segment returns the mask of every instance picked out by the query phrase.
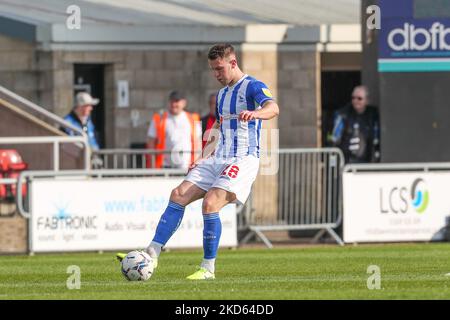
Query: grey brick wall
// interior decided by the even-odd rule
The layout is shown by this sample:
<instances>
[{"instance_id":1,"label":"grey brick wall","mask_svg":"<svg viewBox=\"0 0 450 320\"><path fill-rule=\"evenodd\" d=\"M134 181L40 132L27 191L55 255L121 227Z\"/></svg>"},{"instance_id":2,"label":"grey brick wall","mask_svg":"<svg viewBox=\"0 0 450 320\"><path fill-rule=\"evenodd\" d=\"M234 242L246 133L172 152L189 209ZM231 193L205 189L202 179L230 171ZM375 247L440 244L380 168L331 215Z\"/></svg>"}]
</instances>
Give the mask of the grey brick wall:
<instances>
[{"instance_id":1,"label":"grey brick wall","mask_svg":"<svg viewBox=\"0 0 450 320\"><path fill-rule=\"evenodd\" d=\"M36 51L34 45L0 35L0 84L62 116L69 112L72 107L73 95L73 63L97 63L106 65L105 78L105 87L107 147L129 147L132 142L145 142L147 128L153 112L166 108L168 92L176 88L185 91L188 98L188 110L203 114L207 113L207 99L209 94L217 91L221 87L211 74L206 60L206 50L144 50L122 51L58 51L48 52ZM319 147L320 137L320 71L320 61L316 52L264 51L253 51L238 54L244 71L266 82L276 97L282 110L278 121L265 126L284 128L280 132L280 147ZM130 90L130 109L120 110L116 105L116 84L118 80L128 80ZM139 115L138 127L132 127L131 114L132 110L136 110Z\"/></svg>"},{"instance_id":2,"label":"grey brick wall","mask_svg":"<svg viewBox=\"0 0 450 320\"><path fill-rule=\"evenodd\" d=\"M30 44L4 36L0 35L0 85L23 96L28 99L36 101L38 97L37 91L39 86L37 64L34 45Z\"/></svg>"},{"instance_id":3,"label":"grey brick wall","mask_svg":"<svg viewBox=\"0 0 450 320\"><path fill-rule=\"evenodd\" d=\"M280 135L280 147L284 148L305 147L315 147L320 146L320 68L319 54L316 52L284 52L280 51L278 59L278 99L281 110L279 119Z\"/></svg>"},{"instance_id":4,"label":"grey brick wall","mask_svg":"<svg viewBox=\"0 0 450 320\"><path fill-rule=\"evenodd\" d=\"M25 253L27 249L27 227L26 220L18 215L13 217L0 217L0 253Z\"/></svg>"},{"instance_id":5,"label":"grey brick wall","mask_svg":"<svg viewBox=\"0 0 450 320\"><path fill-rule=\"evenodd\" d=\"M208 112L207 99L209 94L216 91L219 86L209 72L206 56L206 52L198 50L170 51L153 50L136 51L84 52L56 52L52 54L50 66L61 66L62 70L47 67L42 73L41 78L53 86L53 95L44 95L50 109L61 115L67 114L71 107L72 85L69 79L73 79L73 63L100 63L106 65L105 78L105 102L106 112L107 148L129 148L131 143L145 142L147 129L153 113L167 108L168 96L171 90L178 89L186 93L188 100L188 110L203 114ZM129 81L130 108L117 108L116 86L117 80L125 80ZM131 115L133 111L139 113L139 120L135 128L132 124ZM47 75L51 68L51 75Z\"/></svg>"}]
</instances>

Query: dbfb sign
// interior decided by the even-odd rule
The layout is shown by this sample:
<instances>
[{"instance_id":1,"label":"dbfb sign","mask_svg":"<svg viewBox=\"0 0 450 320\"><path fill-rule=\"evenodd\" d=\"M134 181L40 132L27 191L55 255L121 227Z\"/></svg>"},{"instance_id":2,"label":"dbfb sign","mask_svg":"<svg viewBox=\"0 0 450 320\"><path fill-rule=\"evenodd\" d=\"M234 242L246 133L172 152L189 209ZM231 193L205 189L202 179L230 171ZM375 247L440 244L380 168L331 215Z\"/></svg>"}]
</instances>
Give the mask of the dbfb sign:
<instances>
[{"instance_id":1,"label":"dbfb sign","mask_svg":"<svg viewBox=\"0 0 450 320\"><path fill-rule=\"evenodd\" d=\"M409 172L351 172L351 166L343 175L343 195L344 213L343 220L344 242L419 241L443 240L445 236L445 229L450 216L450 199L447 191L450 185L450 172L423 172L419 173Z\"/></svg>"},{"instance_id":2,"label":"dbfb sign","mask_svg":"<svg viewBox=\"0 0 450 320\"><path fill-rule=\"evenodd\" d=\"M392 56L420 56L422 52L428 52L430 57L435 50L435 55L442 56L443 52L437 55L437 52L442 51L450 51L450 28L439 22L433 22L429 28L430 23L426 24L422 27L419 27L413 23L404 23L402 28L394 28L388 33L387 40L389 48L395 52L400 53L396 55L392 52ZM414 53L410 51L416 51Z\"/></svg>"},{"instance_id":3,"label":"dbfb sign","mask_svg":"<svg viewBox=\"0 0 450 320\"><path fill-rule=\"evenodd\" d=\"M383 72L419 72L450 71L450 2L434 0L379 0L381 16L381 27L379 37L379 50L378 71Z\"/></svg>"},{"instance_id":4,"label":"dbfb sign","mask_svg":"<svg viewBox=\"0 0 450 320\"><path fill-rule=\"evenodd\" d=\"M33 181L31 185L31 215L29 228L30 232L30 251L36 252L131 249L147 247L154 235L159 219L168 203L171 190L182 181L178 178L143 178L141 179L63 180L45 179ZM167 244L167 248L194 247L202 247L203 220L202 215L202 202L199 200L186 207L184 217L177 231ZM230 203L220 211L222 226L221 246L232 247L237 246L236 205Z\"/></svg>"}]
</instances>

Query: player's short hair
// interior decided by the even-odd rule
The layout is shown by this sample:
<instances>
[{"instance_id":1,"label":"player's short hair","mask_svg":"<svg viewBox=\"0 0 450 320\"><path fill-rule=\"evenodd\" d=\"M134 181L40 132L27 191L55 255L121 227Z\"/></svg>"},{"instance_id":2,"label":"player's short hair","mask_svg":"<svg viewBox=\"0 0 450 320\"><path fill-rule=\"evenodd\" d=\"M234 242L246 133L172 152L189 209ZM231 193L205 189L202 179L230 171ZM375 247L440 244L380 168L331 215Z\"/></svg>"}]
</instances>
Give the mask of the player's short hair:
<instances>
[{"instance_id":1,"label":"player's short hair","mask_svg":"<svg viewBox=\"0 0 450 320\"><path fill-rule=\"evenodd\" d=\"M208 59L210 60L214 60L218 58L224 59L222 58L227 57L231 54L234 54L235 52L234 48L231 44L227 43L218 43L220 44L216 44L209 49L208 55Z\"/></svg>"}]
</instances>

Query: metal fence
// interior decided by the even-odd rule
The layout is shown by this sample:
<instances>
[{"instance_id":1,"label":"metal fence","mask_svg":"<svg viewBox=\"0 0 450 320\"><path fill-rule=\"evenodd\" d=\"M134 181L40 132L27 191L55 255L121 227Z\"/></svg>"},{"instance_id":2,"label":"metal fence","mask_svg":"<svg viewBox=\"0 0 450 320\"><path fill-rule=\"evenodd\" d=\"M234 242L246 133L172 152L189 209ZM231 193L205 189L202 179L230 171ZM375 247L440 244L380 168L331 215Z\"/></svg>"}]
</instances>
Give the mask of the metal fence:
<instances>
[{"instance_id":1,"label":"metal fence","mask_svg":"<svg viewBox=\"0 0 450 320\"><path fill-rule=\"evenodd\" d=\"M28 114L32 115L47 124L55 128L62 127L69 129L81 136L87 139L87 134L81 129L62 118L58 116L44 108L21 96L13 92L2 86L0 86L0 104L7 106L11 106L14 108L18 108L24 112Z\"/></svg>"},{"instance_id":2,"label":"metal fence","mask_svg":"<svg viewBox=\"0 0 450 320\"><path fill-rule=\"evenodd\" d=\"M21 172L17 180L17 191L16 201L17 211L23 218L27 219L27 237L28 241L27 246L27 251L29 254L33 254L32 245L33 238L32 229L33 231L32 223L33 217L31 203L32 196L31 193L32 191L31 184L35 181L42 179L46 180L51 179L69 178L74 180L124 178L165 177L163 178L174 177L181 177L185 174L184 170L176 169L166 169L162 170L154 169L147 169L145 170L76 170L54 171L25 171ZM24 186L26 186L27 191L25 195L22 191Z\"/></svg>"},{"instance_id":3,"label":"metal fence","mask_svg":"<svg viewBox=\"0 0 450 320\"><path fill-rule=\"evenodd\" d=\"M87 177L100 179L105 178L120 178L127 177L131 178L154 177L165 177L184 176L184 170L176 169L166 169L162 170L156 169L148 169L146 170L81 170L51 171L25 171L21 172L19 177L17 180L17 190L16 203L18 212L25 218L30 218L30 214L28 206L31 195L31 191L29 188L30 183L37 179L68 177L86 179ZM22 194L23 187L25 184L28 190L26 195Z\"/></svg>"},{"instance_id":4,"label":"metal fence","mask_svg":"<svg viewBox=\"0 0 450 320\"><path fill-rule=\"evenodd\" d=\"M341 179L344 163L344 158L342 153L339 149L331 148L323 149L281 149L277 151L275 157L278 167L274 174L268 175L259 175L255 183L251 194L246 204L238 206L238 228L244 235L240 243L247 243L255 234L269 247L273 246L264 232L286 230L319 230L314 239L317 240L327 232L340 244L344 243L334 230L340 225L342 217ZM146 169L146 156L155 156L162 151L143 149L118 149L116 150L101 150L94 153L94 157L101 157L103 164L103 170L98 170L96 174L102 173L110 176L116 174L122 175L125 168L130 173L149 175L150 172L163 174L166 169ZM18 199L22 204L23 200Z\"/></svg>"},{"instance_id":5,"label":"metal fence","mask_svg":"<svg viewBox=\"0 0 450 320\"><path fill-rule=\"evenodd\" d=\"M182 159L184 153L190 154L190 151L185 151L173 152L169 150L164 151L148 149L101 149L92 152L93 167L99 169L142 169L152 167L148 164L155 164L157 155L163 155L166 157L171 157L176 159ZM201 156L201 151L197 152L197 156Z\"/></svg>"},{"instance_id":6,"label":"metal fence","mask_svg":"<svg viewBox=\"0 0 450 320\"><path fill-rule=\"evenodd\" d=\"M240 227L249 231L241 242L246 243L253 235L257 235L268 247L273 247L264 232L269 231L292 230L319 230L313 240L317 240L327 232L342 246L343 242L334 229L340 225L342 217L341 178L344 162L343 153L338 149L330 148L322 149L284 149L279 150L277 159L279 166L278 174L271 176L259 176L252 189L251 210L243 210L244 216L244 221L240 221Z\"/></svg>"},{"instance_id":7,"label":"metal fence","mask_svg":"<svg viewBox=\"0 0 450 320\"><path fill-rule=\"evenodd\" d=\"M273 247L264 232L268 231L289 230L319 230L313 240L317 240L327 232L340 244L344 243L334 230L341 222L342 211L341 188L341 176L344 164L344 157L341 151L335 148L312 148L310 149L281 149L270 155L272 161L277 161L278 169L270 174L260 174L265 170L261 170L255 183L250 197L246 204L238 206L238 230L245 234L241 241L246 244L255 234L269 247ZM146 168L146 162L150 157L153 162L157 154L163 153L170 157L170 151L161 151L145 149L111 149L95 151L93 156L101 159L104 169L139 169ZM261 166L265 163L264 157L269 155L262 155Z\"/></svg>"},{"instance_id":8,"label":"metal fence","mask_svg":"<svg viewBox=\"0 0 450 320\"><path fill-rule=\"evenodd\" d=\"M58 172L61 168L60 155L61 146L64 144L71 144L76 145L83 149L84 155L83 165L86 170L90 169L90 148L88 144L86 136L40 136L38 137L0 137L0 146L19 145L52 145L53 159L52 163L53 171ZM15 194L12 190L15 189L18 182L17 178L0 178L0 188L4 188L6 191L5 196L0 197L0 217L10 217L17 213Z\"/></svg>"},{"instance_id":9,"label":"metal fence","mask_svg":"<svg viewBox=\"0 0 450 320\"><path fill-rule=\"evenodd\" d=\"M34 137L0 137L0 145L46 145L51 144L53 153L53 171L60 171L60 153L61 145L66 144L74 144L79 146L83 149L84 155L84 161L83 165L86 170L90 169L90 158L91 150L88 143L86 136L38 136Z\"/></svg>"}]
</instances>

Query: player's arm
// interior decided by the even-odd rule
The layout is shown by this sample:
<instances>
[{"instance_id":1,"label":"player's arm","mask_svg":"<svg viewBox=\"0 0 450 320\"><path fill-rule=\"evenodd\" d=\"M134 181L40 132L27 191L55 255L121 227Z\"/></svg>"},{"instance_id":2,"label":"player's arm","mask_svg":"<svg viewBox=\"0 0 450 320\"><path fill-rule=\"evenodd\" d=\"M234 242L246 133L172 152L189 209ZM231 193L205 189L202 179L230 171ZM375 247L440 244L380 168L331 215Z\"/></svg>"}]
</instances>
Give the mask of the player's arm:
<instances>
[{"instance_id":1,"label":"player's arm","mask_svg":"<svg viewBox=\"0 0 450 320\"><path fill-rule=\"evenodd\" d=\"M248 99L252 99L256 105L262 106L259 109L250 111L251 110L242 111L239 115L239 121L250 121L256 119L265 120L269 120L279 115L279 108L277 103L273 99L272 95L266 85L259 81L257 81L250 84L250 93Z\"/></svg>"},{"instance_id":2,"label":"player's arm","mask_svg":"<svg viewBox=\"0 0 450 320\"><path fill-rule=\"evenodd\" d=\"M248 121L256 119L267 120L269 120L279 115L279 108L277 104L277 103L272 100L267 100L269 101L264 102L262 108L254 111L242 111L239 116L240 121Z\"/></svg>"}]
</instances>

